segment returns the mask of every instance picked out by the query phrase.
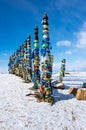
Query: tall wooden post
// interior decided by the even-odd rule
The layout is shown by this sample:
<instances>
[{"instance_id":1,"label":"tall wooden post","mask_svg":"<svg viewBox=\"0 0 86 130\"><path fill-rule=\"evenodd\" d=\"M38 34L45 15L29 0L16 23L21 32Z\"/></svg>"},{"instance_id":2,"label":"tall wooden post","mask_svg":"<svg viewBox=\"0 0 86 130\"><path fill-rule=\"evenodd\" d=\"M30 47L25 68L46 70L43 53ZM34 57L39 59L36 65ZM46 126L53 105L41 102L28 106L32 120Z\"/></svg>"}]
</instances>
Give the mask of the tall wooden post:
<instances>
[{"instance_id":1,"label":"tall wooden post","mask_svg":"<svg viewBox=\"0 0 86 130\"><path fill-rule=\"evenodd\" d=\"M33 56L33 60L34 68L33 66L34 70L34 87L33 85L32 89L38 89L40 81L40 69L39 71L40 64L39 51L39 47L38 34L38 27L37 25L34 29L34 45Z\"/></svg>"}]
</instances>

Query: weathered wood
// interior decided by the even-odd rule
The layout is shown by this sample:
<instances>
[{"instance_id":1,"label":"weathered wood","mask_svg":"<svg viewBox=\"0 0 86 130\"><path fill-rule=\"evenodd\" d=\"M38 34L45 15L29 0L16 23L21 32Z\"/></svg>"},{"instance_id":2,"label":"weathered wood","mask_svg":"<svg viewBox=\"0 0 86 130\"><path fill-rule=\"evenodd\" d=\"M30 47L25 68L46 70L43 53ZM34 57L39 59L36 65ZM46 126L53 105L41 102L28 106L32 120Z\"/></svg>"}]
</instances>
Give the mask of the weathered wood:
<instances>
[{"instance_id":1,"label":"weathered wood","mask_svg":"<svg viewBox=\"0 0 86 130\"><path fill-rule=\"evenodd\" d=\"M69 90L69 93L74 95L75 96L77 100L86 100L86 88L75 88L71 87Z\"/></svg>"}]
</instances>

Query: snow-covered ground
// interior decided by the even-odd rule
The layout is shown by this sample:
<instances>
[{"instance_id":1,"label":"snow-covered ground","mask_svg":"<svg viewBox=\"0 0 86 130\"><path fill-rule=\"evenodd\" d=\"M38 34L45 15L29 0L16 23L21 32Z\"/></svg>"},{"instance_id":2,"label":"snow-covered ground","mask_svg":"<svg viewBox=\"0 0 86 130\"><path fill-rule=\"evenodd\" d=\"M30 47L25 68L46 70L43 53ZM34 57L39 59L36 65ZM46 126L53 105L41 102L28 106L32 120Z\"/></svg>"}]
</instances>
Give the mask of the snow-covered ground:
<instances>
[{"instance_id":1,"label":"snow-covered ground","mask_svg":"<svg viewBox=\"0 0 86 130\"><path fill-rule=\"evenodd\" d=\"M24 96L30 92L29 88L33 85L32 83L26 84L28 83L24 83L22 79L16 76L9 74L0 74L0 130L86 130L86 101L79 101L75 99L73 95L69 95L68 90L70 86L81 87L84 81L85 83L86 81L86 73L71 73L70 75L66 75L63 82L66 86L66 89L64 90L59 90L55 89L53 90L53 94L55 98L55 104L52 106L49 105L51 104L44 102L38 103L34 97L32 96ZM58 79L58 74L54 74L53 77L54 79Z\"/></svg>"},{"instance_id":2,"label":"snow-covered ground","mask_svg":"<svg viewBox=\"0 0 86 130\"><path fill-rule=\"evenodd\" d=\"M63 78L63 83L67 86L65 87L69 86L80 87L82 87L83 82L86 82L86 72L69 72L69 74L65 74L67 75ZM59 80L59 74L54 74L52 78L55 79Z\"/></svg>"}]
</instances>

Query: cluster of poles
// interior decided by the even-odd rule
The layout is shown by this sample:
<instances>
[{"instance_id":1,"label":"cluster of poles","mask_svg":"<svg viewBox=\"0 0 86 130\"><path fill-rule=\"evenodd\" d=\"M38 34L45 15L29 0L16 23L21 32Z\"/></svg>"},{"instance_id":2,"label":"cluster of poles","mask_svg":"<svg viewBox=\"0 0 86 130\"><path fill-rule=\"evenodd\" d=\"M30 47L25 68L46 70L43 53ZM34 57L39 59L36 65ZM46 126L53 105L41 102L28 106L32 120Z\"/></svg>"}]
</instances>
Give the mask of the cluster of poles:
<instances>
[{"instance_id":1,"label":"cluster of poles","mask_svg":"<svg viewBox=\"0 0 86 130\"><path fill-rule=\"evenodd\" d=\"M42 24L42 37L41 50L39 47L38 29L38 27L37 25L34 29L34 47L32 51L31 44L31 40L29 35L27 39L28 40L25 40L24 44L20 46L12 56L10 56L9 61L9 72L10 74L14 74L23 78L26 83L33 82L34 84L32 88L29 88L33 90L38 90L36 96L39 99L47 100L51 100L52 98L51 93L52 95L51 81L52 73L53 55L51 53L50 40L49 36L48 21L48 17L46 13L43 15Z\"/></svg>"},{"instance_id":2,"label":"cluster of poles","mask_svg":"<svg viewBox=\"0 0 86 130\"><path fill-rule=\"evenodd\" d=\"M31 48L30 37L29 35L27 39L24 43L24 44L19 47L19 49L17 49L15 53L11 56L9 58L9 66L8 64L9 68L9 72L10 74L14 74L21 77L26 81L24 82L31 82L32 76L32 69L31 54Z\"/></svg>"},{"instance_id":3,"label":"cluster of poles","mask_svg":"<svg viewBox=\"0 0 86 130\"><path fill-rule=\"evenodd\" d=\"M42 40L41 47L39 47L38 27L39 26L35 26L34 31L34 42L33 40L34 46L32 50L31 43L31 38L32 37L28 36L27 40L25 40L24 44L20 46L12 56L10 56L9 61L9 72L10 74L14 74L22 78L23 78L26 83L33 82L34 85L29 89L33 90L37 90L35 94L35 96L38 100L42 100L47 102L51 102L51 104L54 100L52 96L52 88L51 83L52 73L53 55L52 56L51 51L52 47L50 45L50 41L48 23L48 17L46 13L43 15L42 24ZM63 76L64 78L65 70L65 64L66 60L64 59L63 58L62 62L60 74L60 81L62 81Z\"/></svg>"}]
</instances>

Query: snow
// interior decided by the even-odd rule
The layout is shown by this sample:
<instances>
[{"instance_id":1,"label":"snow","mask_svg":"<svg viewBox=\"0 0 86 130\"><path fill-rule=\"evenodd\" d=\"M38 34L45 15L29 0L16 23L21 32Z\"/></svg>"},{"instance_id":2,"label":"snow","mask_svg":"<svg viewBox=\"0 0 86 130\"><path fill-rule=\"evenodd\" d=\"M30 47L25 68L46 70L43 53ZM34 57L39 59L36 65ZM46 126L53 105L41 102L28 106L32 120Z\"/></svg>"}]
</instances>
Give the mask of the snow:
<instances>
[{"instance_id":1,"label":"snow","mask_svg":"<svg viewBox=\"0 0 86 130\"><path fill-rule=\"evenodd\" d=\"M66 89L62 90L53 89L53 94L55 98L55 102L53 106L52 106L48 103L44 102L38 103L35 98L34 96L24 96L29 93L30 93L31 90L28 89L34 84L30 83L24 83L24 81L20 78L14 75L8 74L0 74L0 130L86 130L86 101L80 101L76 100L74 96L69 94L68 91L68 90L70 86L81 87L84 81L85 83L86 81L86 73L77 73L79 72L76 73L72 72L74 73L70 73L70 75L66 75L63 82L66 86ZM52 78L56 79L58 78L58 74L56 74L52 76L54 77Z\"/></svg>"},{"instance_id":2,"label":"snow","mask_svg":"<svg viewBox=\"0 0 86 130\"><path fill-rule=\"evenodd\" d=\"M69 72L69 74L65 74L67 75L63 78L63 83L67 86L73 86L77 88L78 87L82 87L84 81L85 83L86 81L86 72ZM52 78L55 79L59 80L59 74L54 74Z\"/></svg>"}]
</instances>

